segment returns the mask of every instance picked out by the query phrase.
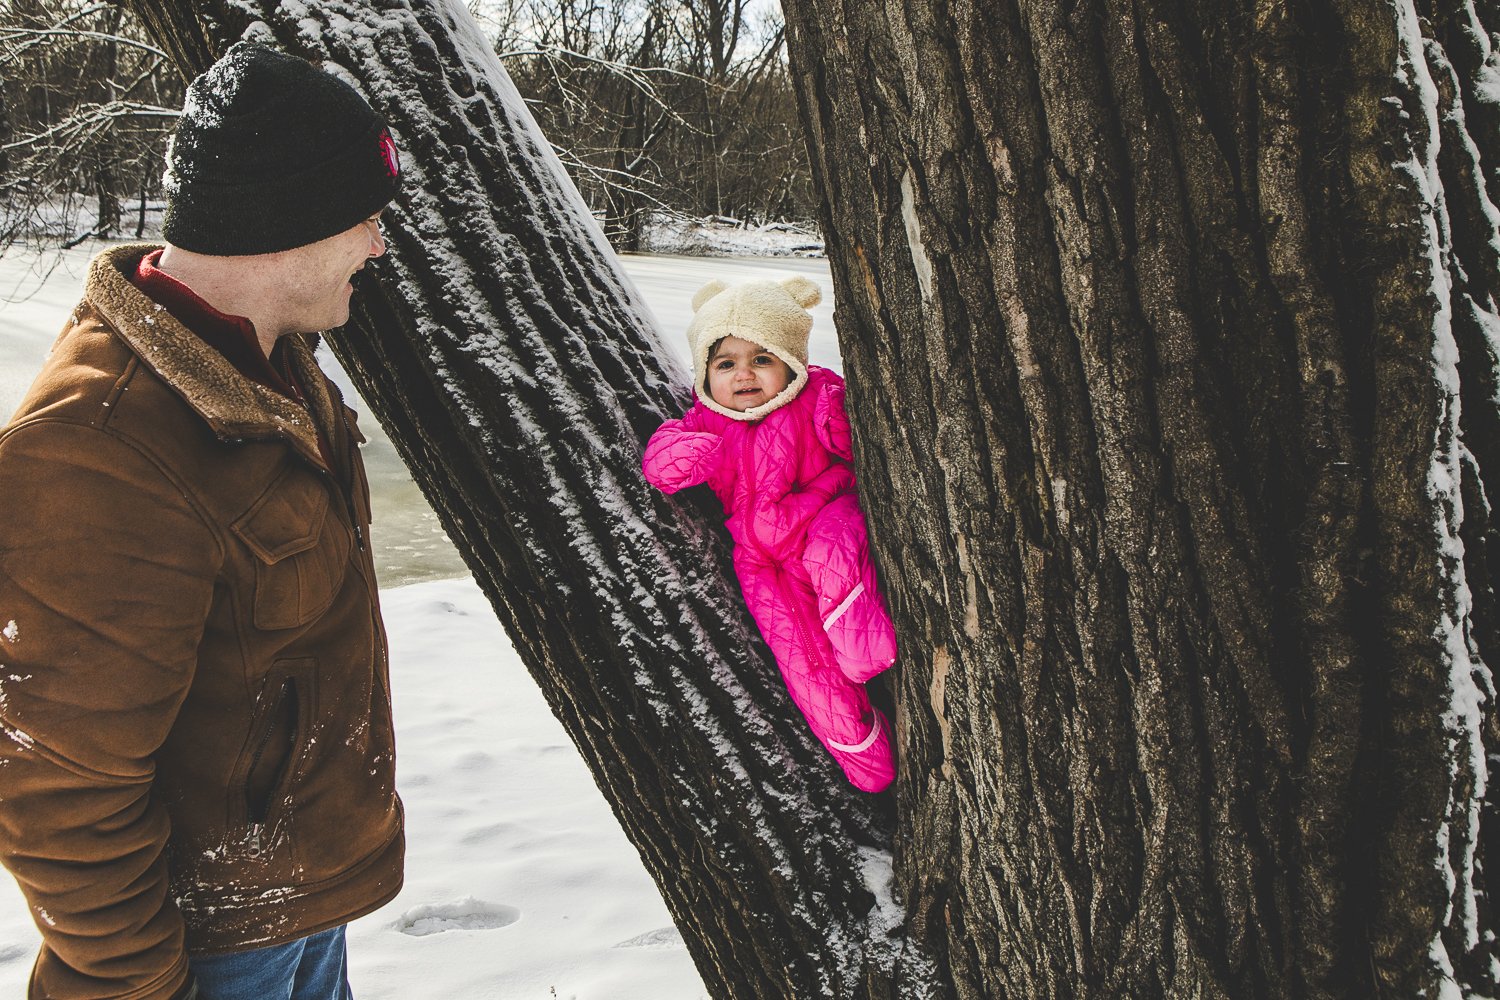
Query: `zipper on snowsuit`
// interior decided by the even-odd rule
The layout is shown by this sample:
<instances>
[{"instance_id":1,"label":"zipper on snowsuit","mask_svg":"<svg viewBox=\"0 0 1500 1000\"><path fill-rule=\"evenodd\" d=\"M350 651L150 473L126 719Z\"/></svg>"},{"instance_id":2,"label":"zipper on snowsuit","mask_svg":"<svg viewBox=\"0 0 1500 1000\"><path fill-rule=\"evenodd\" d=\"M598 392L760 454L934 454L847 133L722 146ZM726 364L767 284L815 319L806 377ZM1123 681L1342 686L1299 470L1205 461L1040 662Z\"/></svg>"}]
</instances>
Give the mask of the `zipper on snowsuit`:
<instances>
[{"instance_id":1,"label":"zipper on snowsuit","mask_svg":"<svg viewBox=\"0 0 1500 1000\"><path fill-rule=\"evenodd\" d=\"M812 640L800 606L785 581L787 573L780 562L770 562L770 566L776 588L790 610L796 630L808 655L817 667L825 671L830 669L820 650ZM753 455L755 438L760 423L753 423L747 426L748 439L743 450L744 457L742 469L742 475L746 483L747 507L751 514L747 528L747 532L751 540L764 551L756 532L754 515L756 494Z\"/></svg>"}]
</instances>

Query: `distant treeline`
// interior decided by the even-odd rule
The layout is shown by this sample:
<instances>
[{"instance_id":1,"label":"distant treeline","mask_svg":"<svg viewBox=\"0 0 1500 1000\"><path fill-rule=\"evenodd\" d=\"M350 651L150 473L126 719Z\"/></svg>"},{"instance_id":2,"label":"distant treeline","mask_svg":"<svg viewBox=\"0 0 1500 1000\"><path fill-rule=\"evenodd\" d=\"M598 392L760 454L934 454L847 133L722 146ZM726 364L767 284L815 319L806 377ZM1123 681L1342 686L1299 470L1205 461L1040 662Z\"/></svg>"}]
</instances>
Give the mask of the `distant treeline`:
<instances>
[{"instance_id":1,"label":"distant treeline","mask_svg":"<svg viewBox=\"0 0 1500 1000\"><path fill-rule=\"evenodd\" d=\"M620 6L585 0L475 0L470 5L539 124L619 250L638 249L652 217L726 217L750 223L787 221L811 225L815 212L810 174L785 61L782 25L776 8L737 0L633 0ZM185 83L127 10L99 0L11 0L0 6L0 249L19 240L55 244L98 236L128 236L148 233L160 207L163 158Z\"/></svg>"}]
</instances>

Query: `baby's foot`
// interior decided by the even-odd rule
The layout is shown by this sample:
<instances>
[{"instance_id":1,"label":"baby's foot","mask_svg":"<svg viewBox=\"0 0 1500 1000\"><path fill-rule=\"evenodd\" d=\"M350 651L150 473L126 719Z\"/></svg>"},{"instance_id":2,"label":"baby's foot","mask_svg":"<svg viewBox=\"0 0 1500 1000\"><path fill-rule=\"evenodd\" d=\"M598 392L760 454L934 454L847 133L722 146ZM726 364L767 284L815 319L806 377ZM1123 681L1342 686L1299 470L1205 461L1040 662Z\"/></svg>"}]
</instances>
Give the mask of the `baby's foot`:
<instances>
[{"instance_id":1,"label":"baby's foot","mask_svg":"<svg viewBox=\"0 0 1500 1000\"><path fill-rule=\"evenodd\" d=\"M871 708L872 719L869 735L858 744L844 744L830 740L826 744L831 754L840 765L851 783L860 790L872 793L883 791L895 778L895 767L888 722L878 710Z\"/></svg>"}]
</instances>

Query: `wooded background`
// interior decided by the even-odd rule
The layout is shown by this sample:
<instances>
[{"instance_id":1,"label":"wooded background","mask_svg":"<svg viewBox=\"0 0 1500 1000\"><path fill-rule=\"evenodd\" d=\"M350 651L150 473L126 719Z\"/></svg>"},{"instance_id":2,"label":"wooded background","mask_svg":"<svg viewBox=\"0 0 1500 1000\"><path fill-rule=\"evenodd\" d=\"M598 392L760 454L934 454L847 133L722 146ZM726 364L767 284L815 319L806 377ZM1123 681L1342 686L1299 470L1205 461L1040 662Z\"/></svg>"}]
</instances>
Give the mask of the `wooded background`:
<instances>
[{"instance_id":1,"label":"wooded background","mask_svg":"<svg viewBox=\"0 0 1500 1000\"><path fill-rule=\"evenodd\" d=\"M812 229L817 209L787 67L783 28L777 7L738 0L641 0L604 4L588 0L476 0L469 7L617 250L643 250L651 223L674 219L723 219L749 225L783 222ZM14 241L79 242L89 236L138 236L160 213L162 160L183 94L184 79L126 6L101 0L9 0L0 6L0 249Z\"/></svg>"}]
</instances>

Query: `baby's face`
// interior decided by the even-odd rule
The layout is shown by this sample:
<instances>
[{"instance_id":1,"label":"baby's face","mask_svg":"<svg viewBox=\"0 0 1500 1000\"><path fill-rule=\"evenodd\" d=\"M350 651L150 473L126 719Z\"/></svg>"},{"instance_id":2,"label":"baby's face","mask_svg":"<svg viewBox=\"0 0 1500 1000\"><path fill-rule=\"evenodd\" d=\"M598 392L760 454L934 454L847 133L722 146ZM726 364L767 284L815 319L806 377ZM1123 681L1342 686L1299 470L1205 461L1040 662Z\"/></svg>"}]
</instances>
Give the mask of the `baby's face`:
<instances>
[{"instance_id":1,"label":"baby's face","mask_svg":"<svg viewBox=\"0 0 1500 1000\"><path fill-rule=\"evenodd\" d=\"M787 387L792 377L789 365L759 345L735 336L727 336L714 348L708 362L708 387L711 398L720 405L738 412L743 412L768 402Z\"/></svg>"}]
</instances>

